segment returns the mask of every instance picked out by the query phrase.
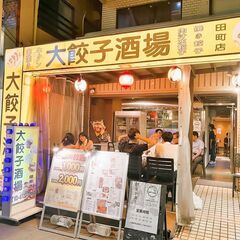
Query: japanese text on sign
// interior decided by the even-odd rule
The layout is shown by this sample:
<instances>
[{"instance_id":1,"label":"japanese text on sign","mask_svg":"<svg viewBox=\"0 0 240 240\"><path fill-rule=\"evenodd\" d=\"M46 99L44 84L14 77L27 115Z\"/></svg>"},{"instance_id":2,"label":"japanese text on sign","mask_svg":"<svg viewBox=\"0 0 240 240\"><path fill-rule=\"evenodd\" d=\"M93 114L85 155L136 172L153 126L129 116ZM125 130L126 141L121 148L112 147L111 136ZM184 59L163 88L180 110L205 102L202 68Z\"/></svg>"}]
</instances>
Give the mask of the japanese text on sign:
<instances>
[{"instance_id":1,"label":"japanese text on sign","mask_svg":"<svg viewBox=\"0 0 240 240\"><path fill-rule=\"evenodd\" d=\"M61 68L78 67L91 67L134 63L138 64L143 62L168 60L175 59L213 55L239 53L240 49L238 36L240 27L240 18L228 19L166 28L119 34L108 36L104 36L92 38L88 38L39 46L27 47L25 50L24 71Z\"/></svg>"}]
</instances>

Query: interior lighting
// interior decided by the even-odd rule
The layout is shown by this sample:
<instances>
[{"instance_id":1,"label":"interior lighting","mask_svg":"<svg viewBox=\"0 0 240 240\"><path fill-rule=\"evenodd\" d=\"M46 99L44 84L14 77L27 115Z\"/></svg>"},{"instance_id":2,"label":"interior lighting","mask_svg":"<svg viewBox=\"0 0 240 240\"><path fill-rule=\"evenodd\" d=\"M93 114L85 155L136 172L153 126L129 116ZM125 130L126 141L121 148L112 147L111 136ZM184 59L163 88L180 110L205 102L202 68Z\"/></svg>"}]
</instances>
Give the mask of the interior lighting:
<instances>
[{"instance_id":1,"label":"interior lighting","mask_svg":"<svg viewBox=\"0 0 240 240\"><path fill-rule=\"evenodd\" d=\"M59 151L61 149L59 147L55 146L53 148L53 153L55 153Z\"/></svg>"},{"instance_id":2,"label":"interior lighting","mask_svg":"<svg viewBox=\"0 0 240 240\"><path fill-rule=\"evenodd\" d=\"M168 72L168 79L171 81L176 82L182 80L182 70L179 68L175 66L173 67L171 67Z\"/></svg>"},{"instance_id":3,"label":"interior lighting","mask_svg":"<svg viewBox=\"0 0 240 240\"><path fill-rule=\"evenodd\" d=\"M81 75L80 78L81 79L77 79L74 84L75 89L79 92L79 91L84 92L85 91L87 87L87 83L82 77Z\"/></svg>"},{"instance_id":4,"label":"interior lighting","mask_svg":"<svg viewBox=\"0 0 240 240\"><path fill-rule=\"evenodd\" d=\"M126 89L131 87L132 86L134 82L134 78L132 74L128 72L124 72L126 73L121 74L119 78L119 82L122 87Z\"/></svg>"}]
</instances>

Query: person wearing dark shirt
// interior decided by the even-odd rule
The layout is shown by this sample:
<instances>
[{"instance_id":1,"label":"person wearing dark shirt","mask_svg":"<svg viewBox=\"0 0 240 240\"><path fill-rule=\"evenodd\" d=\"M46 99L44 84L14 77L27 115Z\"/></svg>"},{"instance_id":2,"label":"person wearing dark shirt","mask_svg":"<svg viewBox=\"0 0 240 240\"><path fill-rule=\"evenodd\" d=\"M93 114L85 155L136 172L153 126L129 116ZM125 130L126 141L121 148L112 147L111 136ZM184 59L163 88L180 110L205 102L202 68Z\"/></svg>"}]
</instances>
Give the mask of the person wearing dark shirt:
<instances>
[{"instance_id":1,"label":"person wearing dark shirt","mask_svg":"<svg viewBox=\"0 0 240 240\"><path fill-rule=\"evenodd\" d=\"M127 136L122 138L119 143L118 146L119 151L121 152L125 152L130 154L130 156L133 155L141 156L142 155L144 151L148 149L148 144L146 143L140 143L139 140L140 140L151 143L150 142L150 140L141 136L139 130L135 128L130 128Z\"/></svg>"},{"instance_id":2,"label":"person wearing dark shirt","mask_svg":"<svg viewBox=\"0 0 240 240\"><path fill-rule=\"evenodd\" d=\"M214 130L215 128L213 124L209 124L209 130L210 128L209 135L209 148L210 160L210 164L214 165L215 164L216 154L216 136L214 132Z\"/></svg>"},{"instance_id":3,"label":"person wearing dark shirt","mask_svg":"<svg viewBox=\"0 0 240 240\"><path fill-rule=\"evenodd\" d=\"M76 147L74 145L74 135L71 133L66 133L60 144L60 148L72 148Z\"/></svg>"},{"instance_id":4,"label":"person wearing dark shirt","mask_svg":"<svg viewBox=\"0 0 240 240\"><path fill-rule=\"evenodd\" d=\"M227 156L229 151L228 152L229 148L229 140L228 133L226 133L226 135L224 139L224 152L225 156Z\"/></svg>"},{"instance_id":5,"label":"person wearing dark shirt","mask_svg":"<svg viewBox=\"0 0 240 240\"><path fill-rule=\"evenodd\" d=\"M118 148L120 152L130 153L129 154L129 166L131 166L131 162L133 163L134 160L134 164L138 162L138 164L137 164L141 170L141 175L144 171L142 167L142 156L143 152L147 150L148 148L148 142L151 146L152 142L151 140L140 135L140 131L138 129L134 128L130 128L126 137L122 137L118 145ZM133 175L137 176L139 173L136 168L136 172L130 172L132 171L128 169L128 177L130 177ZM139 141L142 141L147 142L147 143L142 143ZM143 173L142 178L144 175Z\"/></svg>"}]
</instances>

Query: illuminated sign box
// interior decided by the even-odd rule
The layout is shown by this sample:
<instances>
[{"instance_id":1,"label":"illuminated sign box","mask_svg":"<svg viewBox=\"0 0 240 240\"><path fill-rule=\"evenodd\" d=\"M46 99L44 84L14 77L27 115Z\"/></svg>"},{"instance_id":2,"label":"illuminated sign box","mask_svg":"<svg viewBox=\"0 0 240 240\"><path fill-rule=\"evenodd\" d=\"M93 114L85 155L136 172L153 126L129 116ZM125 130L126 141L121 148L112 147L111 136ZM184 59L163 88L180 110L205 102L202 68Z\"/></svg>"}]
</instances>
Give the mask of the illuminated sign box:
<instances>
[{"instance_id":1,"label":"illuminated sign box","mask_svg":"<svg viewBox=\"0 0 240 240\"><path fill-rule=\"evenodd\" d=\"M39 212L39 208L35 208L36 198L36 174L38 158L38 151L39 131L39 127L17 126L8 126L6 131L4 164L3 173L3 185L2 208L2 217L7 218L18 220L22 219L21 215L26 217L26 211L28 211L28 216Z\"/></svg>"}]
</instances>

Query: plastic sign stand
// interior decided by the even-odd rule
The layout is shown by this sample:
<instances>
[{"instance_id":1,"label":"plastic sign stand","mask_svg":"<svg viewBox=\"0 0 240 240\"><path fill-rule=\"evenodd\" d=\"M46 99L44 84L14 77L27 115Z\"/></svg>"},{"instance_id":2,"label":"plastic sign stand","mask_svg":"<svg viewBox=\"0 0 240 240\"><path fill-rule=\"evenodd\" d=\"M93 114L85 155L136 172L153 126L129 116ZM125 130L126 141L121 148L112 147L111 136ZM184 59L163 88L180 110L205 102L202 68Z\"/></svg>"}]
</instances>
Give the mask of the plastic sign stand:
<instances>
[{"instance_id":1,"label":"plastic sign stand","mask_svg":"<svg viewBox=\"0 0 240 240\"><path fill-rule=\"evenodd\" d=\"M81 239L93 240L99 238L94 238L92 234L88 236L81 234L81 229L83 218L83 214L88 214L92 216L97 216L103 218L111 219L115 220L119 222L118 228L118 232L117 239L120 240L121 229L122 225L122 216L124 204L125 191L127 179L128 163L129 159L129 155L125 153L115 152L101 151L97 151L92 153L89 160L89 164L88 173L86 178L85 189L83 196L78 232L77 237Z\"/></svg>"},{"instance_id":2,"label":"plastic sign stand","mask_svg":"<svg viewBox=\"0 0 240 240\"><path fill-rule=\"evenodd\" d=\"M134 181L130 181L130 193L125 227L124 232L124 240L157 240L168 239L167 234L166 211L165 207L166 201L166 186L157 184Z\"/></svg>"},{"instance_id":3,"label":"plastic sign stand","mask_svg":"<svg viewBox=\"0 0 240 240\"><path fill-rule=\"evenodd\" d=\"M40 222L39 229L63 235L72 237L76 237L80 213L80 209L83 191L84 187L85 177L88 166L88 155L90 154L80 150L74 149L62 149L54 154L52 162L49 176L46 190L44 200L44 204ZM68 232L45 226L43 224L45 213L47 207L53 208L58 210L58 215L60 215L60 211L63 210L71 212L76 214L76 218L71 218L75 221L75 225L73 233Z\"/></svg>"},{"instance_id":4,"label":"plastic sign stand","mask_svg":"<svg viewBox=\"0 0 240 240\"><path fill-rule=\"evenodd\" d=\"M39 128L34 126L7 126L6 132L5 147L4 151L5 153L4 157L3 180L2 207L2 214L0 218L18 222L23 219L42 211L42 209L36 206L36 175L38 155Z\"/></svg>"}]
</instances>

